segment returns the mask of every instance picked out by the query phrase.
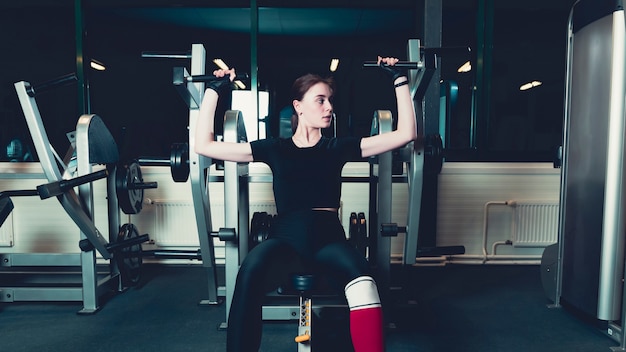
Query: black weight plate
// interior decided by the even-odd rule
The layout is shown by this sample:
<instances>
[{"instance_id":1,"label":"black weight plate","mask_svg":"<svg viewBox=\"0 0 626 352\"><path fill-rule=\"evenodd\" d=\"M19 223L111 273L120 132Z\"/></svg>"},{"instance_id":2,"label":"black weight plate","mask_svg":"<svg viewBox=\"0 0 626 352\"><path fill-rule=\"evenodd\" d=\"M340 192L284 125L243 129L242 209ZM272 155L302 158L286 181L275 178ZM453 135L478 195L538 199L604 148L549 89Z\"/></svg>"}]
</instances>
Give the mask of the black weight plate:
<instances>
[{"instance_id":1,"label":"black weight plate","mask_svg":"<svg viewBox=\"0 0 626 352\"><path fill-rule=\"evenodd\" d=\"M267 238L269 232L270 222L272 218L272 215L270 215L266 212L255 212L253 215L249 232L249 237L248 246L250 250Z\"/></svg>"},{"instance_id":2,"label":"black weight plate","mask_svg":"<svg viewBox=\"0 0 626 352\"><path fill-rule=\"evenodd\" d=\"M141 277L142 261L142 248L141 243L129 246L120 248L115 254L116 263L120 272L121 280L123 287L129 287L136 286L139 282ZM121 242L125 240L136 238L139 234L136 226L132 224L128 223L121 227L117 238L117 242Z\"/></svg>"},{"instance_id":3,"label":"black weight plate","mask_svg":"<svg viewBox=\"0 0 626 352\"><path fill-rule=\"evenodd\" d=\"M119 207L126 214L138 214L142 209L144 194L143 188L138 188L132 187L136 184L142 184L143 180L140 165L136 162L132 162L127 165L121 165L117 167L116 174L116 191Z\"/></svg>"},{"instance_id":4,"label":"black weight plate","mask_svg":"<svg viewBox=\"0 0 626 352\"><path fill-rule=\"evenodd\" d=\"M174 181L177 182L186 182L188 178L190 173L189 158L189 148L188 143L174 143L171 148L170 163L171 174Z\"/></svg>"}]
</instances>

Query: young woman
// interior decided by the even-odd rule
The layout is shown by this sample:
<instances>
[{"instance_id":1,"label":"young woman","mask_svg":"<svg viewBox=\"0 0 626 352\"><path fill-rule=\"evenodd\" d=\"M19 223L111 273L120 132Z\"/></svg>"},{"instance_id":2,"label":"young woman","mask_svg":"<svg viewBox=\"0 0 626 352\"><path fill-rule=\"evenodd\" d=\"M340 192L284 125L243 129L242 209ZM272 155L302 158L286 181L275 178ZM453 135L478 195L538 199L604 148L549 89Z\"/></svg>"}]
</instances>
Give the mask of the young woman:
<instances>
[{"instance_id":1,"label":"young woman","mask_svg":"<svg viewBox=\"0 0 626 352\"><path fill-rule=\"evenodd\" d=\"M294 110L298 121L296 130L291 138L275 138L243 143L230 143L214 141L214 122L219 92L229 80L218 80L209 84L201 104L195 137L195 151L199 154L221 160L240 162L265 162L273 172L273 189L278 216L268 239L255 246L246 257L238 273L229 315L227 335L227 352L257 352L260 346L262 326L262 306L266 292L266 278L271 267L295 253L303 265L327 275L343 287L350 311L350 331L355 352L384 352L382 311L377 287L369 272L369 264L347 241L338 213L341 193L341 170L346 162L375 155L404 146L416 138L416 117L406 74L394 67L399 59L378 57L379 66L390 75L394 86L397 104L397 129L388 133L365 137L344 137L330 138L322 136L322 129L330 126L333 112L333 81L310 73L295 80L292 89ZM234 79L236 70L215 70L214 75Z\"/></svg>"}]
</instances>

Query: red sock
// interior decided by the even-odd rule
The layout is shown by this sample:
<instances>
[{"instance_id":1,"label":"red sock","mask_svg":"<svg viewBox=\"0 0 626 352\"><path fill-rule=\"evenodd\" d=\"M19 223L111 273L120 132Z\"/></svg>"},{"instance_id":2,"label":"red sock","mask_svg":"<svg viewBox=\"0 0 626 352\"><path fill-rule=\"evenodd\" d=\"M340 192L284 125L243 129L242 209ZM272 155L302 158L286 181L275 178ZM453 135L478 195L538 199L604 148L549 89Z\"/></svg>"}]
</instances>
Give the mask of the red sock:
<instances>
[{"instance_id":1,"label":"red sock","mask_svg":"<svg viewBox=\"0 0 626 352\"><path fill-rule=\"evenodd\" d=\"M372 308L368 308L355 310L350 311L350 328L353 346L355 352L380 352L384 351L383 334L383 316L381 307L376 307Z\"/></svg>"},{"instance_id":2,"label":"red sock","mask_svg":"<svg viewBox=\"0 0 626 352\"><path fill-rule=\"evenodd\" d=\"M383 317L380 299L374 279L368 276L361 276L348 283L345 288L345 292L350 311L350 328L353 346L355 352L380 352L384 351L383 333Z\"/></svg>"}]
</instances>

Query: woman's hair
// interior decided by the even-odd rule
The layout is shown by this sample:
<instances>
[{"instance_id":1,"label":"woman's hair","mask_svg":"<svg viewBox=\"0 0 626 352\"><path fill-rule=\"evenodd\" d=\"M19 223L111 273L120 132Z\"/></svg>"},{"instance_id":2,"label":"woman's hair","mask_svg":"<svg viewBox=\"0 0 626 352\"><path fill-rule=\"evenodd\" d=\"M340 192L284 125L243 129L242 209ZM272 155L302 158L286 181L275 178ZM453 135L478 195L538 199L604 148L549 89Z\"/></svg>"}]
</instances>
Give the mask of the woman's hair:
<instances>
[{"instance_id":1,"label":"woman's hair","mask_svg":"<svg viewBox=\"0 0 626 352\"><path fill-rule=\"evenodd\" d=\"M328 85L332 96L334 89L334 81L332 77L323 78L319 75L310 73L299 77L294 82L292 86L292 100L302 100L307 91L313 86L319 83L324 83ZM294 133L297 128L298 122L298 117L294 109L291 120L292 133Z\"/></svg>"},{"instance_id":2,"label":"woman's hair","mask_svg":"<svg viewBox=\"0 0 626 352\"><path fill-rule=\"evenodd\" d=\"M320 82L324 83L328 85L332 94L334 91L334 81L332 77L323 78L319 75L315 74L305 74L295 80L292 86L292 100L302 100L307 91L313 86Z\"/></svg>"}]
</instances>

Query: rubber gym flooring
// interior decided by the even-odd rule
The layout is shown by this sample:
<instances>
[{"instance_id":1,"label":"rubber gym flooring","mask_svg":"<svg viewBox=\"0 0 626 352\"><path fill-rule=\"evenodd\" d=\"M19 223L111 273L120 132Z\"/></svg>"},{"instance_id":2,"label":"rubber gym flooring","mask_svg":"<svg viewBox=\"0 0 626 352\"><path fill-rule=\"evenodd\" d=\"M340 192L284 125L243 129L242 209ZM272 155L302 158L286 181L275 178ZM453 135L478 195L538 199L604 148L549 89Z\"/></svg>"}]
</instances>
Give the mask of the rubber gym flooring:
<instances>
[{"instance_id":1,"label":"rubber gym flooring","mask_svg":"<svg viewBox=\"0 0 626 352\"><path fill-rule=\"evenodd\" d=\"M619 344L605 335L599 323L580 318L566 308L550 308L541 285L539 266L486 266L451 265L444 267L424 267L394 268L392 281L404 287L389 293L393 302L384 308L389 324L386 334L387 352L507 351L583 351L587 352L608 351ZM197 265L170 265L144 264L141 283L135 287L106 299L100 311L91 315L76 315L81 306L80 302L24 302L0 303L0 351L91 351L192 351L225 352L225 332L217 328L225 316L225 306L199 306L198 302L205 298L205 270ZM315 345L312 351L337 352L351 351L345 310L321 312L313 322ZM295 322L265 322L261 350L265 352L298 351L293 339L297 328Z\"/></svg>"}]
</instances>

